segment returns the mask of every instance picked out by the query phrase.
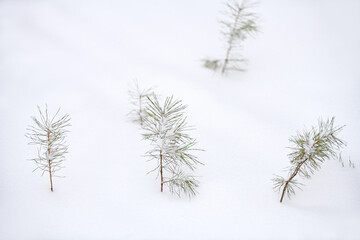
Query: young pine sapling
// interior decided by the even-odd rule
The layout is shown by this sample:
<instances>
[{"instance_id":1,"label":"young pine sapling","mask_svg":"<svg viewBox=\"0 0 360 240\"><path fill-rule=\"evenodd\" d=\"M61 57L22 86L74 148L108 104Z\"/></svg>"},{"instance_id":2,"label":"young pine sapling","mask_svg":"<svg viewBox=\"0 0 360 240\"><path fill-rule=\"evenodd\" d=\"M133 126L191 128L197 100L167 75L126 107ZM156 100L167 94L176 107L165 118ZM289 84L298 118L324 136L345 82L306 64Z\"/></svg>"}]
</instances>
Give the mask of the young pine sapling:
<instances>
[{"instance_id":1,"label":"young pine sapling","mask_svg":"<svg viewBox=\"0 0 360 240\"><path fill-rule=\"evenodd\" d=\"M258 19L258 15L250 11L254 4L250 3L249 1L245 0L240 4L238 2L230 0L226 4L226 10L224 13L225 19L220 22L222 26L223 30L221 32L227 44L226 51L224 58L218 59L203 59L204 67L211 69L215 71L221 69L221 73L223 74L230 70L241 71L245 71L241 65L241 64L247 60L242 57L243 42L250 36L254 36L259 31L257 23Z\"/></svg>"},{"instance_id":2,"label":"young pine sapling","mask_svg":"<svg viewBox=\"0 0 360 240\"><path fill-rule=\"evenodd\" d=\"M152 98L148 98L149 103L147 109L147 116L144 122L143 129L145 132L143 135L145 139L150 141L152 148L145 155L151 160L156 160L156 167L151 172L156 171L160 177L160 182L161 192L163 192L163 186L167 185L171 193L176 194L179 196L184 193L190 197L196 195L196 189L199 183L195 176L187 174L185 170L189 172L194 171L197 165L202 164L192 152L199 149L193 148L196 144L196 140L189 136L187 132L191 129L188 125L184 116L184 111L186 107L180 100L174 100L173 97L167 97L163 105L160 104L156 96Z\"/></svg>"},{"instance_id":3,"label":"young pine sapling","mask_svg":"<svg viewBox=\"0 0 360 240\"><path fill-rule=\"evenodd\" d=\"M145 107L147 106L148 102L148 98L151 97L155 96L155 93L152 88L144 89L140 88L140 87L137 81L134 81L134 85L128 92L131 106L132 104L132 109L129 114L133 122L138 123L142 126L144 122L144 120L146 116L146 112Z\"/></svg>"},{"instance_id":4,"label":"young pine sapling","mask_svg":"<svg viewBox=\"0 0 360 240\"><path fill-rule=\"evenodd\" d=\"M344 126L334 126L334 117L325 121L320 119L317 127L312 127L312 130L305 130L301 133L297 133L297 135L290 138L292 145L290 148L292 151L289 155L291 165L288 169L288 176L286 179L280 176L277 176L272 179L274 184L274 189L281 192L280 202L282 202L285 194L290 198L295 192L295 188L300 189L301 184L294 178L297 176L304 178L310 178L314 171L320 169L322 163L327 160L334 158L339 158L339 150L345 146L345 142L337 137L337 136Z\"/></svg>"},{"instance_id":5,"label":"young pine sapling","mask_svg":"<svg viewBox=\"0 0 360 240\"><path fill-rule=\"evenodd\" d=\"M25 136L30 139L29 144L33 145L37 145L38 155L36 158L30 159L35 162L37 166L34 171L38 169L42 171L42 176L45 172L49 172L51 191L53 191L53 177L58 177L55 173L64 167L62 166L65 156L68 152L68 147L65 140L66 136L69 131L67 129L70 125L70 118L68 114L66 114L62 117L58 117L59 109L53 117L49 117L47 105L44 114L38 105L38 110L40 114L40 118L31 117L35 124L27 128L27 133Z\"/></svg>"}]
</instances>

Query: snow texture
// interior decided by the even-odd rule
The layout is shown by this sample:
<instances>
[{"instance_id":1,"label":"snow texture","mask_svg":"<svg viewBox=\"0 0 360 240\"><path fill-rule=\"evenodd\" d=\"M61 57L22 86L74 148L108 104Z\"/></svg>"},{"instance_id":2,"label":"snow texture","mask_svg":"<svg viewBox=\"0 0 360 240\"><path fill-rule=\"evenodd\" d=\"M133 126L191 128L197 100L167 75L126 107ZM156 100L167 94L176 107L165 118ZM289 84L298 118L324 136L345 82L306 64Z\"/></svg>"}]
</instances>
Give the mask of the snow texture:
<instances>
[{"instance_id":1,"label":"snow texture","mask_svg":"<svg viewBox=\"0 0 360 240\"><path fill-rule=\"evenodd\" d=\"M1 0L0 5L0 239L9 240L34 239L157 239L287 239L360 239L360 94L360 0L328 1L286 0L262 1L255 10L261 17L261 32L256 39L245 40L243 55L250 60L245 73L231 73L225 77L201 67L201 59L211 56L223 56L226 47L219 32L220 11L224 8L220 0L177 1L53 0ZM198 147L207 151L197 153L200 161L206 164L196 172L200 177L199 195L191 200L174 196L167 191L160 193L159 179L145 173L157 163L147 161L142 156L148 148L148 143L141 140L141 131L129 119L128 86L136 77L141 87L157 86L157 92L163 97L173 95L188 105L186 112L189 124L197 127L193 134L199 142ZM356 169L343 167L336 161L328 161L322 167L291 200L286 199L280 205L278 193L273 192L271 178L288 163L289 137L305 127L316 125L319 117L327 118L335 115L337 124L346 126L340 135L348 144L343 156L350 156ZM54 178L54 193L50 191L48 174L32 173L35 163L25 160L37 156L36 147L27 145L28 140L24 137L26 126L33 123L30 117L37 114L37 104L43 108L46 103L49 108L49 116L53 115L59 107L71 116L71 131L68 135L69 153L60 174L67 178Z\"/></svg>"},{"instance_id":2,"label":"snow texture","mask_svg":"<svg viewBox=\"0 0 360 240\"><path fill-rule=\"evenodd\" d=\"M305 155L307 156L311 156L311 155L314 151L315 150L314 147L314 143L315 143L313 139L309 139L309 141L305 144L304 148L305 150Z\"/></svg>"}]
</instances>

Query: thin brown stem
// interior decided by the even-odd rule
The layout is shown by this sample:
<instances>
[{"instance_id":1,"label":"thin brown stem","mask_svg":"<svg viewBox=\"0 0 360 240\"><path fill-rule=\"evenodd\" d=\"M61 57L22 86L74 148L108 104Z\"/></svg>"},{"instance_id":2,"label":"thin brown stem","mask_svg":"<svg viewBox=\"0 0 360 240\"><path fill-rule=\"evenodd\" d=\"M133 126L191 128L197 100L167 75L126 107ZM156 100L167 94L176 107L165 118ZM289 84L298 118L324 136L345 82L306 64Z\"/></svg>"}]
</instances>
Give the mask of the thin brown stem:
<instances>
[{"instance_id":1,"label":"thin brown stem","mask_svg":"<svg viewBox=\"0 0 360 240\"><path fill-rule=\"evenodd\" d=\"M281 199L280 198L280 203L282 203L284 195L285 195L286 189L289 183L298 173L302 165L308 160L309 160L309 157L307 157L307 158L299 163L295 169L293 173L290 177L286 182L283 189ZM311 147L312 148L317 144L319 143L320 139L316 141Z\"/></svg>"},{"instance_id":2,"label":"thin brown stem","mask_svg":"<svg viewBox=\"0 0 360 240\"><path fill-rule=\"evenodd\" d=\"M52 175L51 167L50 156L50 130L48 130L47 136L48 140L47 138L48 142L48 150L47 148L48 154L48 158L49 172L50 177L51 189L52 193L53 191Z\"/></svg>"},{"instance_id":3,"label":"thin brown stem","mask_svg":"<svg viewBox=\"0 0 360 240\"><path fill-rule=\"evenodd\" d=\"M306 159L299 163L299 164L295 169L293 173L290 177L286 182L282 192L282 197L281 195L280 203L282 203L283 199L283 198L285 194L286 189L289 183L297 174L301 167L308 159L307 157Z\"/></svg>"},{"instance_id":4,"label":"thin brown stem","mask_svg":"<svg viewBox=\"0 0 360 240\"><path fill-rule=\"evenodd\" d=\"M240 8L239 7L238 11L237 15L236 15L234 23L231 31L231 35L229 41L229 45L224 62L224 64L222 70L222 74L224 74L226 70L227 65L229 61L229 58L232 47L232 43L234 39L233 33L234 33L237 24L238 18L239 20L240 14L242 9Z\"/></svg>"},{"instance_id":5,"label":"thin brown stem","mask_svg":"<svg viewBox=\"0 0 360 240\"><path fill-rule=\"evenodd\" d=\"M163 183L163 184L174 181L174 179L169 180L161 182Z\"/></svg>"}]
</instances>

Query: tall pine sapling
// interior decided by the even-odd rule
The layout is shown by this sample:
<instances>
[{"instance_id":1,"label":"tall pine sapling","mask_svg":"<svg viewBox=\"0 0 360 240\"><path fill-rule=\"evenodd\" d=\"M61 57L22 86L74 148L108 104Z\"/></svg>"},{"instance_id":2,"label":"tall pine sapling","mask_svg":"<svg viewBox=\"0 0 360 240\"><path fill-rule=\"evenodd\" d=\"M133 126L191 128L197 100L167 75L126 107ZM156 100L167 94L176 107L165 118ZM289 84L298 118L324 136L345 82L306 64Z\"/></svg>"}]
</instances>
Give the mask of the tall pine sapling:
<instances>
[{"instance_id":1,"label":"tall pine sapling","mask_svg":"<svg viewBox=\"0 0 360 240\"><path fill-rule=\"evenodd\" d=\"M196 189L199 183L195 176L185 173L194 171L197 165L202 164L192 152L200 149L193 148L196 144L196 140L191 137L187 132L193 128L188 127L184 113L186 106L179 100L174 100L173 97L167 97L163 105L160 104L156 96L152 98L148 98L149 103L147 109L147 116L144 122L143 129L145 132L143 135L145 139L150 141L152 148L145 155L151 160L156 160L157 164L155 168L149 172L156 171L160 177L160 181L161 193L165 184L168 186L170 192L179 196L184 193L190 197L196 195Z\"/></svg>"},{"instance_id":2,"label":"tall pine sapling","mask_svg":"<svg viewBox=\"0 0 360 240\"><path fill-rule=\"evenodd\" d=\"M147 106L148 102L148 97L152 97L156 95L152 88L144 89L140 88L140 87L137 81L134 81L134 85L128 92L131 106L132 104L132 109L129 114L133 122L138 123L142 126L144 122L144 118L146 117L146 112L145 107Z\"/></svg>"},{"instance_id":3,"label":"tall pine sapling","mask_svg":"<svg viewBox=\"0 0 360 240\"><path fill-rule=\"evenodd\" d=\"M35 162L37 166L34 171L38 169L42 171L42 176L45 172L49 172L51 191L53 191L53 177L58 177L55 173L64 167L62 166L65 156L68 152L68 145L66 145L65 137L69 131L67 129L70 125L70 118L68 114L66 114L62 117L58 117L59 109L53 117L49 117L47 105L45 111L44 115L39 106L38 105L38 110L40 114L40 118L31 117L35 124L27 128L27 133L25 136L30 139L29 144L33 145L37 145L38 155L36 158L30 159Z\"/></svg>"},{"instance_id":4,"label":"tall pine sapling","mask_svg":"<svg viewBox=\"0 0 360 240\"><path fill-rule=\"evenodd\" d=\"M285 194L290 198L295 192L295 188L301 189L300 188L301 183L294 179L297 175L303 178L310 178L314 171L320 169L322 163L327 160L334 158L338 158L339 156L338 151L346 145L344 141L338 138L337 136L344 126L334 126L334 117L325 121L320 119L317 127L314 127L310 130L305 130L301 133L298 132L296 136L291 137L289 141L293 144L290 148L292 151L289 155L291 165L288 169L289 173L286 179L280 176L277 176L272 179L274 184L274 189L282 193L281 195L280 202L282 202Z\"/></svg>"},{"instance_id":5,"label":"tall pine sapling","mask_svg":"<svg viewBox=\"0 0 360 240\"><path fill-rule=\"evenodd\" d=\"M215 71L221 69L221 73L223 74L230 70L239 71L244 71L243 66L242 68L241 63L247 61L242 56L243 42L250 36L255 36L258 31L258 27L257 23L258 19L258 15L250 11L254 4L250 3L249 1L245 0L240 4L235 1L231 0L226 3L226 10L224 13L225 19L220 22L222 26L223 30L221 32L227 44L226 51L224 58L218 59L203 59L204 67L211 69Z\"/></svg>"}]
</instances>

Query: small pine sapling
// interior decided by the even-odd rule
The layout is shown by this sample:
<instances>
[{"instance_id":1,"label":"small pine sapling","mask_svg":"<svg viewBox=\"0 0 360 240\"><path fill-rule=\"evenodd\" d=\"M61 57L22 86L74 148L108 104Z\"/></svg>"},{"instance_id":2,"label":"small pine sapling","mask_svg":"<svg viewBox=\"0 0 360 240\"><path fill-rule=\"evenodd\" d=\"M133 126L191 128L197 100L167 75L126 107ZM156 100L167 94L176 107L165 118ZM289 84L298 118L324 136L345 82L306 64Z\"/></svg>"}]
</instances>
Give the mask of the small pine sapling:
<instances>
[{"instance_id":1,"label":"small pine sapling","mask_svg":"<svg viewBox=\"0 0 360 240\"><path fill-rule=\"evenodd\" d=\"M53 177L60 177L54 174L64 167L62 166L65 156L68 152L68 147L65 140L66 136L69 131L67 129L70 125L70 118L68 114L66 114L62 117L58 117L59 109L53 117L49 117L47 105L44 114L38 105L38 110L40 114L40 118L31 117L35 124L27 128L27 133L25 136L30 140L29 144L33 145L37 145L38 155L36 158L30 159L35 162L37 166L34 171L38 169L42 171L42 176L45 172L49 172L50 180L51 191L53 191Z\"/></svg>"},{"instance_id":2,"label":"small pine sapling","mask_svg":"<svg viewBox=\"0 0 360 240\"><path fill-rule=\"evenodd\" d=\"M349 162L348 163L350 168L355 168L355 165L351 160L349 156Z\"/></svg>"},{"instance_id":3,"label":"small pine sapling","mask_svg":"<svg viewBox=\"0 0 360 240\"><path fill-rule=\"evenodd\" d=\"M243 41L245 40L250 36L255 36L258 31L258 27L257 23L258 19L258 15L250 11L254 4L250 3L251 2L244 0L240 5L238 2L230 0L226 4L226 11L224 12L225 20L220 21L223 29L221 32L224 37L227 44L225 56L223 59L203 59L203 66L212 70L216 71L220 69L222 74L226 74L225 73L230 70L237 71L245 71L241 65L241 64L247 60L242 57Z\"/></svg>"},{"instance_id":4,"label":"small pine sapling","mask_svg":"<svg viewBox=\"0 0 360 240\"><path fill-rule=\"evenodd\" d=\"M134 85L128 92L131 106L132 104L132 109L129 114L133 122L138 123L142 126L144 122L144 118L146 117L146 112L145 107L147 106L148 102L148 98L151 97L155 96L155 93L152 88L144 89L140 88L140 87L137 81L134 81Z\"/></svg>"},{"instance_id":5,"label":"small pine sapling","mask_svg":"<svg viewBox=\"0 0 360 240\"><path fill-rule=\"evenodd\" d=\"M342 140L337 137L337 136L344 126L334 126L334 117L325 121L320 119L317 127L314 127L310 130L305 130L301 133L298 132L296 136L291 137L289 141L293 144L290 148L292 151L289 155L291 165L288 169L288 176L286 179L280 176L273 177L274 191L282 192L280 202L282 202L285 194L290 198L294 193L296 188L301 189L300 187L301 183L294 179L297 175L303 178L310 178L315 171L320 169L323 162L330 159L338 159L340 155L339 154L340 149L344 147L347 144Z\"/></svg>"},{"instance_id":6,"label":"small pine sapling","mask_svg":"<svg viewBox=\"0 0 360 240\"><path fill-rule=\"evenodd\" d=\"M195 176L187 174L184 170L190 172L194 171L197 165L202 164L192 152L200 149L193 148L196 145L197 141L188 135L187 131L192 129L187 124L184 114L185 105L179 100L174 100L173 97L167 97L163 105L160 104L156 96L152 98L148 98L149 103L147 109L147 115L143 127L144 132L143 137L151 142L152 149L145 154L151 160L156 160L157 164L155 168L149 172L156 171L160 177L160 182L161 192L163 192L163 186L167 184L170 192L179 196L184 193L190 197L196 195L197 189L199 183Z\"/></svg>"}]
</instances>

